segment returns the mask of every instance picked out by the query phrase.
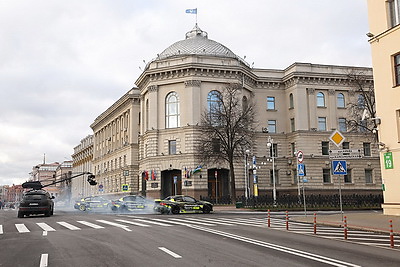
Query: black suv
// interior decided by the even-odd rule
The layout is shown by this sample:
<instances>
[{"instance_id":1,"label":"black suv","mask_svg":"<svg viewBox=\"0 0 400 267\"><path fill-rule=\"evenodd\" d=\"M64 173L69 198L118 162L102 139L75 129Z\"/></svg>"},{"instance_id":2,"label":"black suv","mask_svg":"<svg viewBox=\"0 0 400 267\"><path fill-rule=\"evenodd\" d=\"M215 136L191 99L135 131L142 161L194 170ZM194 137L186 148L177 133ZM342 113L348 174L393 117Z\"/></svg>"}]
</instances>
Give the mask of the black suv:
<instances>
[{"instance_id":1,"label":"black suv","mask_svg":"<svg viewBox=\"0 0 400 267\"><path fill-rule=\"evenodd\" d=\"M24 194L19 206L18 213L18 218L22 218L26 215L27 216L31 214L43 214L47 217L53 215L54 205L54 196L50 196L50 194L43 190L31 190Z\"/></svg>"}]
</instances>

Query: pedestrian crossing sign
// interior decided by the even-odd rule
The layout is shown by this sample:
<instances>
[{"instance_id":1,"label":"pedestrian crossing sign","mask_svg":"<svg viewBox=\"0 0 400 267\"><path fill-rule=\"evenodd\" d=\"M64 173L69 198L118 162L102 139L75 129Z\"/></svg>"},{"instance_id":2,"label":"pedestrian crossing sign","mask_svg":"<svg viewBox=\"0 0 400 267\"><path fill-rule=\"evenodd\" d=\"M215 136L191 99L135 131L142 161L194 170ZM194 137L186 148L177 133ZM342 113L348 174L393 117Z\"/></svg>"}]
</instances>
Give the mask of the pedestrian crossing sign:
<instances>
[{"instance_id":1,"label":"pedestrian crossing sign","mask_svg":"<svg viewBox=\"0 0 400 267\"><path fill-rule=\"evenodd\" d=\"M305 165L303 164L298 164L297 167L297 172L298 176L305 176L306 172L305 171Z\"/></svg>"},{"instance_id":2,"label":"pedestrian crossing sign","mask_svg":"<svg viewBox=\"0 0 400 267\"><path fill-rule=\"evenodd\" d=\"M338 160L340 161L332 161L332 165L333 175L347 175L347 166L346 161L342 160Z\"/></svg>"}]
</instances>

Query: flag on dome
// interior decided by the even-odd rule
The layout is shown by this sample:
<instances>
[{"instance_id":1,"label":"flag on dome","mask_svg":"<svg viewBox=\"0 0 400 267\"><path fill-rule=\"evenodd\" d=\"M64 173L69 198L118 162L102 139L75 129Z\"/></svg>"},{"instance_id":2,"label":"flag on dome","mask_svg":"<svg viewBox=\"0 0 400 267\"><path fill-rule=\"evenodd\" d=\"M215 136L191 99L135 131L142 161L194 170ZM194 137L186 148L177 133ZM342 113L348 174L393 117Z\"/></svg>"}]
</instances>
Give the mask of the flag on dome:
<instances>
[{"instance_id":1,"label":"flag on dome","mask_svg":"<svg viewBox=\"0 0 400 267\"><path fill-rule=\"evenodd\" d=\"M186 9L186 13L189 14L197 14L197 8L193 9Z\"/></svg>"}]
</instances>

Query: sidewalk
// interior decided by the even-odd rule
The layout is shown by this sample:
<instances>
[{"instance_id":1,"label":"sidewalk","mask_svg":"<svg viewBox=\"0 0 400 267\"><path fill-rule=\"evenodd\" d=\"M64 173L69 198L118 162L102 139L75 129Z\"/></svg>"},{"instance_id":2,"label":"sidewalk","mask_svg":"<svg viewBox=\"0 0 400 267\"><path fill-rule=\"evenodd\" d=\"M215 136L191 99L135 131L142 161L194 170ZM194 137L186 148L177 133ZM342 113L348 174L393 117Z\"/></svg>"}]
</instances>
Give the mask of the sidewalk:
<instances>
[{"instance_id":1,"label":"sidewalk","mask_svg":"<svg viewBox=\"0 0 400 267\"><path fill-rule=\"evenodd\" d=\"M375 232L381 232L390 233L390 225L389 220L392 220L393 232L400 235L400 216L395 216L383 215L382 211L344 211L343 216L346 216L347 222L347 227L350 229L358 229L367 230ZM316 212L316 219L317 225L321 225L343 226L342 217L340 212L332 214L320 213ZM314 223L314 212L308 211L306 216L295 216L291 217L289 211L289 220L292 221ZM252 211L251 209L237 208L233 205L220 205L214 206L214 211Z\"/></svg>"}]
</instances>

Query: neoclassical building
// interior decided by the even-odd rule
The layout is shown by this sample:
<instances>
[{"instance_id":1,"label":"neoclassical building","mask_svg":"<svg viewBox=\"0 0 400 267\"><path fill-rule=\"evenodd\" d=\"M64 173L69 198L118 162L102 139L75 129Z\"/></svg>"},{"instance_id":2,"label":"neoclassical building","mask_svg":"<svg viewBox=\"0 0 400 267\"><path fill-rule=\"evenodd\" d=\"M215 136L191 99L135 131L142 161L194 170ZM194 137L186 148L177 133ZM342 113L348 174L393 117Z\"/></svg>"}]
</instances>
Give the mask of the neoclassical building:
<instances>
[{"instance_id":1,"label":"neoclassical building","mask_svg":"<svg viewBox=\"0 0 400 267\"><path fill-rule=\"evenodd\" d=\"M349 115L348 104L358 100L357 88L352 87L347 75L352 71L361 72L372 82L372 72L370 68L295 63L283 70L254 68L223 45L208 38L208 34L196 26L186 34L185 38L169 46L148 64L136 82L137 87L130 90L96 119L91 126L94 132L92 168L101 186L95 193L110 195L126 194L121 185L129 183L129 192L138 193L155 198L176 194L187 194L197 197L221 198L229 196L229 170L225 164L216 165L199 161L199 152L194 149L199 138L201 116L215 92L221 92L229 84L241 84L241 98L250 99L256 103L258 125L255 134L254 147L249 148L247 171L244 157L238 159L235 166L237 196L244 194L246 186L253 195L252 157L256 158L259 195L272 194L274 180L277 194L297 194L299 189L297 173L297 160L294 154L299 150L303 151L307 181L304 185L308 193L325 194L337 194L339 176L332 174L329 150L338 148L329 140L333 130L340 130L346 138L340 149L361 149L364 156L360 159L348 160L348 174L343 177L341 186L344 193L364 193L381 194L381 176L377 148L373 136L365 132L348 132L346 120ZM272 146L271 151L267 146L268 141ZM275 162L272 167L271 154Z\"/></svg>"}]
</instances>

